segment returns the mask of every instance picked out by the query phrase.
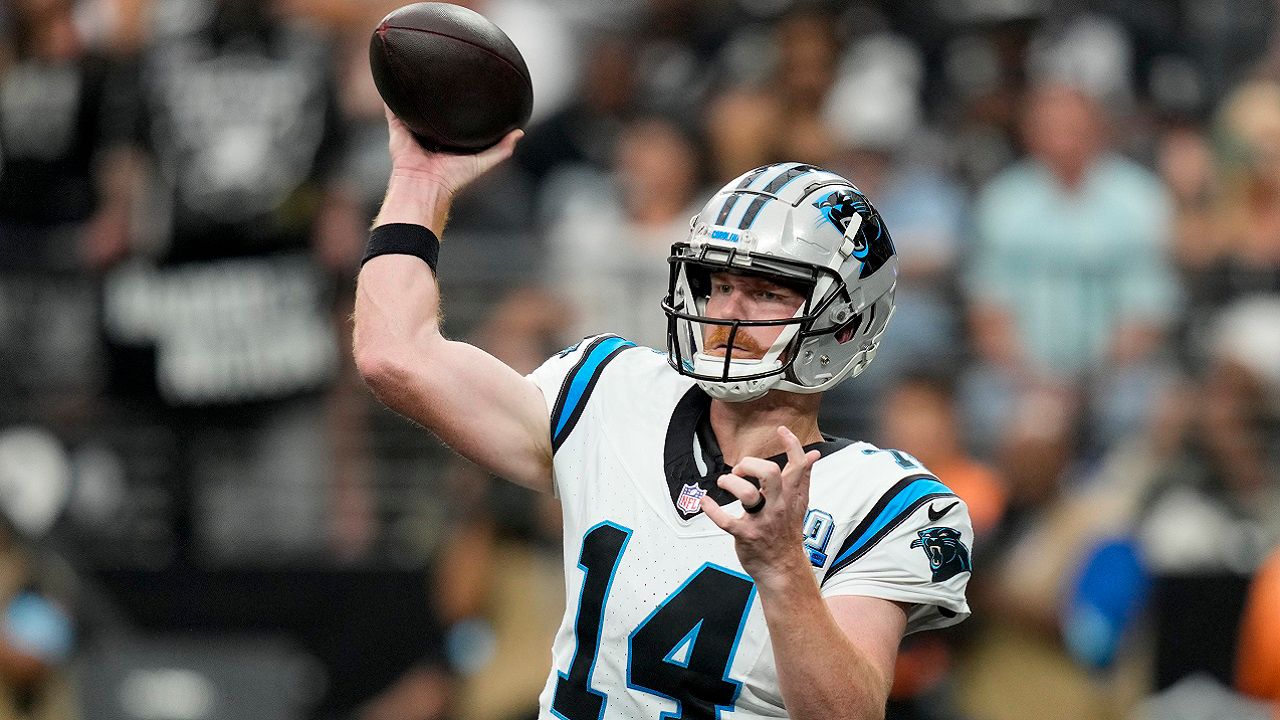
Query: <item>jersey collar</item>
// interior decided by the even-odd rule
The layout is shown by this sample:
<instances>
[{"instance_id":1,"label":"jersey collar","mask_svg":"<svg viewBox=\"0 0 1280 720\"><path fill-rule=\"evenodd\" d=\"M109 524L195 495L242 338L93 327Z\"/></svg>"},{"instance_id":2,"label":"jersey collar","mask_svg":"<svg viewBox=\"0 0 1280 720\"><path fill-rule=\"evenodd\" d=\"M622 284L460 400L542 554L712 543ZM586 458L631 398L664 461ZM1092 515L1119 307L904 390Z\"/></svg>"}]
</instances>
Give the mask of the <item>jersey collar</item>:
<instances>
[{"instance_id":1,"label":"jersey collar","mask_svg":"<svg viewBox=\"0 0 1280 720\"><path fill-rule=\"evenodd\" d=\"M732 470L725 462L710 422L711 397L695 384L686 392L674 409L666 433L664 453L664 470L673 505L681 519L687 521L702 511L686 512L679 507L682 494L703 492L721 506L735 502L737 498L716 484L716 478ZM805 445L805 451L819 449L824 457L850 445L853 441L824 435L824 441ZM767 458L782 467L786 466L787 456L783 453ZM688 491L689 486L694 486L698 490Z\"/></svg>"}]
</instances>

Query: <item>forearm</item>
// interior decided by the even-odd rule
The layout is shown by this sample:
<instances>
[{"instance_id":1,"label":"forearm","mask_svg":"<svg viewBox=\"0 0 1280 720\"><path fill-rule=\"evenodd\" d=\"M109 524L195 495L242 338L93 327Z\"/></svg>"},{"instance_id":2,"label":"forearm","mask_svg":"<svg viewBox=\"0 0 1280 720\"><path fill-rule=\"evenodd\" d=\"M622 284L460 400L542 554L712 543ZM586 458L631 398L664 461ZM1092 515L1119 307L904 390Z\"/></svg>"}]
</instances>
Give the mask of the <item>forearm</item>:
<instances>
[{"instance_id":1,"label":"forearm","mask_svg":"<svg viewBox=\"0 0 1280 720\"><path fill-rule=\"evenodd\" d=\"M820 593L816 580L806 567L782 580L758 583L759 596L769 630L781 689L789 717L794 720L883 719L890 678L883 676L861 649L854 644L840 627Z\"/></svg>"},{"instance_id":2,"label":"forearm","mask_svg":"<svg viewBox=\"0 0 1280 720\"><path fill-rule=\"evenodd\" d=\"M357 363L363 376L374 385L380 378L394 384L404 368L396 363L419 360L423 351L441 339L438 331L439 293L434 273L420 258L394 254L375 257L364 264L359 276L356 297L354 343ZM401 123L387 110L392 171L385 198L374 226L402 223L422 225L442 239L453 194L511 154L521 131L510 132L499 144L480 153L465 155L427 152Z\"/></svg>"},{"instance_id":3,"label":"forearm","mask_svg":"<svg viewBox=\"0 0 1280 720\"><path fill-rule=\"evenodd\" d=\"M404 351L438 336L439 290L434 273L421 259L408 255L392 254L373 258L360 270L355 302L354 348L358 364L367 365L370 355L379 356ZM412 178L393 176L375 226L397 223L424 225L439 237L443 232L449 199L449 192L436 184L416 181Z\"/></svg>"}]
</instances>

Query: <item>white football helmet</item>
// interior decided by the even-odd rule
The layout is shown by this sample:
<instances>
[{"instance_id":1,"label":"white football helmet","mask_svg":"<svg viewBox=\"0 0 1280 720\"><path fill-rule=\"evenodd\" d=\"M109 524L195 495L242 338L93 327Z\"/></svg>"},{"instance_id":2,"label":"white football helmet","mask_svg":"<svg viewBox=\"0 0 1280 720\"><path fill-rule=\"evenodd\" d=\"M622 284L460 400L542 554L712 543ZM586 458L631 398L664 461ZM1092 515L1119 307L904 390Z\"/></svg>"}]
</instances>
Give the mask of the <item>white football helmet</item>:
<instances>
[{"instance_id":1,"label":"white football helmet","mask_svg":"<svg viewBox=\"0 0 1280 720\"><path fill-rule=\"evenodd\" d=\"M712 397L729 401L753 400L773 389L799 393L820 393L863 371L874 358L880 338L893 312L898 263L890 236L878 213L854 184L834 173L801 163L780 163L751 170L724 186L692 220L689 240L674 244L670 255L671 279L663 307L668 319L668 360L677 371L692 378ZM706 315L711 273L725 271L762 276L800 289L806 300L791 319L757 321L711 318ZM762 358L733 358L733 337L741 327L780 326L784 329ZM705 353L703 344L705 325L729 326L730 337L724 357Z\"/></svg>"}]
</instances>

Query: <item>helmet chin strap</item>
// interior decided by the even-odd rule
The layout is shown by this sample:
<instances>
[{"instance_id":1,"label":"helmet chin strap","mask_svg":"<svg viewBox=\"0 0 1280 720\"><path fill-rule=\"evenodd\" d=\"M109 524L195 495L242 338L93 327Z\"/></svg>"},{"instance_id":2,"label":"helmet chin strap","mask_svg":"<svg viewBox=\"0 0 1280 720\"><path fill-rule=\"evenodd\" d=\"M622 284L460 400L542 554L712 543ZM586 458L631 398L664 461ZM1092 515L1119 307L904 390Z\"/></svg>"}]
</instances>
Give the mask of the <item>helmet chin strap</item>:
<instances>
[{"instance_id":1,"label":"helmet chin strap","mask_svg":"<svg viewBox=\"0 0 1280 720\"><path fill-rule=\"evenodd\" d=\"M697 384L713 398L730 402L739 402L753 400L763 396L777 384L781 378L781 372L757 379L720 381L696 380ZM743 374L752 374L772 370L781 370L782 363L778 359L766 364L760 360L729 360L731 377L734 368L743 368ZM698 374L720 374L724 372L724 358L700 353L695 356L694 369Z\"/></svg>"}]
</instances>

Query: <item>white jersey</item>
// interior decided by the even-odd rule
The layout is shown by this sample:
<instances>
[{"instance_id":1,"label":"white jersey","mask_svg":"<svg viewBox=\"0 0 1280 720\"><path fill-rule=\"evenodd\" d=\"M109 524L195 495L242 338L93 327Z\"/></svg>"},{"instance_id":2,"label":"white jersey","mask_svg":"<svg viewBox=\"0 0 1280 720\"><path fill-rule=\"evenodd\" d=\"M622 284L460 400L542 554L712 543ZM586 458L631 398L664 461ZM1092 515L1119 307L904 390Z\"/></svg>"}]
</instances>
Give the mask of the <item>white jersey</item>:
<instances>
[{"instance_id":1,"label":"white jersey","mask_svg":"<svg viewBox=\"0 0 1280 720\"><path fill-rule=\"evenodd\" d=\"M555 489L563 504L567 610L554 642L552 671L540 699L543 720L658 720L662 718L786 718L770 640L754 584L735 556L734 540L697 509L704 493L726 506L738 502L714 484L726 469L705 418L710 400L693 382L669 367L665 355L610 335L586 339L546 362L530 376L546 395L553 437ZM865 595L910 604L907 633L954 624L970 614L963 592L969 576L972 529L966 505L908 454L844 440L808 446L824 452L811 471L810 503L802 539L824 596Z\"/></svg>"}]
</instances>

